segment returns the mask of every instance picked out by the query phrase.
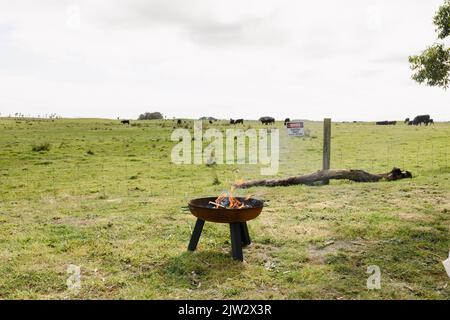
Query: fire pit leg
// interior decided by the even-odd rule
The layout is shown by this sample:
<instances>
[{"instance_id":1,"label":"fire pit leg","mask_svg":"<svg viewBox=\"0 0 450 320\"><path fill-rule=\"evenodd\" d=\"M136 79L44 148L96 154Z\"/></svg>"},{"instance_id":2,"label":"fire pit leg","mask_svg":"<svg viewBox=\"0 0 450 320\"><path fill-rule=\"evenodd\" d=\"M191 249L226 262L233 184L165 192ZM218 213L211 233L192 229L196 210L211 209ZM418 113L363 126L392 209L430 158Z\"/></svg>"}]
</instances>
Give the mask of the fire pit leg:
<instances>
[{"instance_id":1,"label":"fire pit leg","mask_svg":"<svg viewBox=\"0 0 450 320\"><path fill-rule=\"evenodd\" d=\"M249 235L247 224L246 222L241 222L240 224L241 232L242 242L244 246L247 246L251 244L251 239Z\"/></svg>"},{"instance_id":2,"label":"fire pit leg","mask_svg":"<svg viewBox=\"0 0 450 320\"><path fill-rule=\"evenodd\" d=\"M197 219L196 224L193 231L188 248L189 251L195 251L201 234L205 223L205 221L200 219Z\"/></svg>"},{"instance_id":3,"label":"fire pit leg","mask_svg":"<svg viewBox=\"0 0 450 320\"><path fill-rule=\"evenodd\" d=\"M238 223L231 223L230 226L231 239L232 249L232 255L235 260L243 261L242 243L241 230L241 225L238 221Z\"/></svg>"}]
</instances>

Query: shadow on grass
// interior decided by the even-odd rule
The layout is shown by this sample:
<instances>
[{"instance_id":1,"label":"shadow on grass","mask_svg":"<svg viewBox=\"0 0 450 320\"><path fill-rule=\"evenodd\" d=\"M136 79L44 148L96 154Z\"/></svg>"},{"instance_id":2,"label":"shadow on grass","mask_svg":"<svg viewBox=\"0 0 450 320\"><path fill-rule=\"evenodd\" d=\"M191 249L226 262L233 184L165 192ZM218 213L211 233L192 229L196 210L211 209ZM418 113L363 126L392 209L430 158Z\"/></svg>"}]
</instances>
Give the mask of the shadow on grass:
<instances>
[{"instance_id":1,"label":"shadow on grass","mask_svg":"<svg viewBox=\"0 0 450 320\"><path fill-rule=\"evenodd\" d=\"M165 279L170 286L185 288L197 288L204 284L209 282L222 283L227 279L235 277L239 277L244 267L242 263L233 260L230 254L214 251L198 251L194 252L184 252L177 256L172 257L164 264L160 268L159 272Z\"/></svg>"}]
</instances>

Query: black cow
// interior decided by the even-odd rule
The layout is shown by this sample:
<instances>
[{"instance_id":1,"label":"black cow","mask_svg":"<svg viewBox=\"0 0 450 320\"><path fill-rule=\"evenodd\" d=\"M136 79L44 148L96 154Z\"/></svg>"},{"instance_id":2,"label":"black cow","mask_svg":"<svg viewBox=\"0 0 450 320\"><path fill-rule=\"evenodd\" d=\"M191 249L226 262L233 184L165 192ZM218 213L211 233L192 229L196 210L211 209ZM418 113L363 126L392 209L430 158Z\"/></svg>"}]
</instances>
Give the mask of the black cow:
<instances>
[{"instance_id":1,"label":"black cow","mask_svg":"<svg viewBox=\"0 0 450 320\"><path fill-rule=\"evenodd\" d=\"M377 124L375 125L396 125L396 121L379 121L375 123Z\"/></svg>"},{"instance_id":2,"label":"black cow","mask_svg":"<svg viewBox=\"0 0 450 320\"><path fill-rule=\"evenodd\" d=\"M413 121L409 121L408 124L409 126L413 125Z\"/></svg>"},{"instance_id":3,"label":"black cow","mask_svg":"<svg viewBox=\"0 0 450 320\"><path fill-rule=\"evenodd\" d=\"M405 124L408 124L410 122L410 118L406 118L404 121Z\"/></svg>"},{"instance_id":4,"label":"black cow","mask_svg":"<svg viewBox=\"0 0 450 320\"><path fill-rule=\"evenodd\" d=\"M268 125L271 124L275 123L275 119L272 117L262 117L258 120L262 122L262 124Z\"/></svg>"},{"instance_id":5,"label":"black cow","mask_svg":"<svg viewBox=\"0 0 450 320\"><path fill-rule=\"evenodd\" d=\"M419 115L415 117L413 121L413 124L417 126L418 125L422 125L423 122L427 126L430 121L430 115Z\"/></svg>"},{"instance_id":6,"label":"black cow","mask_svg":"<svg viewBox=\"0 0 450 320\"><path fill-rule=\"evenodd\" d=\"M182 125L182 120L178 119L177 122L178 127L179 126Z\"/></svg>"},{"instance_id":7,"label":"black cow","mask_svg":"<svg viewBox=\"0 0 450 320\"><path fill-rule=\"evenodd\" d=\"M433 124L434 126L434 121L435 120L431 119L429 120L429 124Z\"/></svg>"},{"instance_id":8,"label":"black cow","mask_svg":"<svg viewBox=\"0 0 450 320\"><path fill-rule=\"evenodd\" d=\"M284 121L284 126L286 126L288 122L292 121L289 119L291 118L286 118Z\"/></svg>"},{"instance_id":9,"label":"black cow","mask_svg":"<svg viewBox=\"0 0 450 320\"><path fill-rule=\"evenodd\" d=\"M230 124L235 124L235 120L234 119L230 119Z\"/></svg>"},{"instance_id":10,"label":"black cow","mask_svg":"<svg viewBox=\"0 0 450 320\"><path fill-rule=\"evenodd\" d=\"M244 124L244 120L242 119L239 119L235 120L234 124Z\"/></svg>"},{"instance_id":11,"label":"black cow","mask_svg":"<svg viewBox=\"0 0 450 320\"><path fill-rule=\"evenodd\" d=\"M123 120L122 119L121 124L125 124L123 125L127 124L130 125L130 120Z\"/></svg>"}]
</instances>

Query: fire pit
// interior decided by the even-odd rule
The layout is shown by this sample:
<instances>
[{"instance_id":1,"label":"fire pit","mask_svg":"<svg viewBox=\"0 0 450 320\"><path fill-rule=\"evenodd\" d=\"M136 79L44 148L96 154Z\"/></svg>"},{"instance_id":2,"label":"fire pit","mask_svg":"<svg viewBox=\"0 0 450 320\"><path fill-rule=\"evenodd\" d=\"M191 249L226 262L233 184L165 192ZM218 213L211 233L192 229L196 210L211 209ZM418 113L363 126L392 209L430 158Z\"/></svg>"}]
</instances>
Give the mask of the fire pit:
<instances>
[{"instance_id":1,"label":"fire pit","mask_svg":"<svg viewBox=\"0 0 450 320\"><path fill-rule=\"evenodd\" d=\"M243 256L242 247L250 245L251 241L246 222L259 216L263 208L263 201L250 198L234 197L231 195L223 195L218 198L211 197L207 198L194 199L189 202L189 208L192 214L198 218L188 247L188 251L195 251L204 225L206 221L217 223L228 223L230 227L232 250L232 255L235 260L243 261Z\"/></svg>"}]
</instances>

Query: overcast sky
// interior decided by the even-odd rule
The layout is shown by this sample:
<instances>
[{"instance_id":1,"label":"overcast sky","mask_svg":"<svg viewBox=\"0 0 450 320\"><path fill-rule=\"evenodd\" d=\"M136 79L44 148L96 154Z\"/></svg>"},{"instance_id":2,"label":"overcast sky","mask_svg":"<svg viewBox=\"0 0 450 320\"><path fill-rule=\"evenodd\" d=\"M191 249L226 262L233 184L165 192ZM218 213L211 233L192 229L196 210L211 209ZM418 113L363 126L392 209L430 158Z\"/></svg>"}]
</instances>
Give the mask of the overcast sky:
<instances>
[{"instance_id":1,"label":"overcast sky","mask_svg":"<svg viewBox=\"0 0 450 320\"><path fill-rule=\"evenodd\" d=\"M82 117L135 118L144 111L159 111L168 117L188 117L213 116L223 118L258 118L266 114L281 119L285 117L315 119L331 116L334 120L374 120L397 119L428 113L436 120L450 120L450 90L426 87L412 81L407 56L418 53L436 40L432 16L443 0L324 0L320 1L270 0L36 0L0 0L0 112L2 116L19 112L32 115L56 113L63 116Z\"/></svg>"}]
</instances>

